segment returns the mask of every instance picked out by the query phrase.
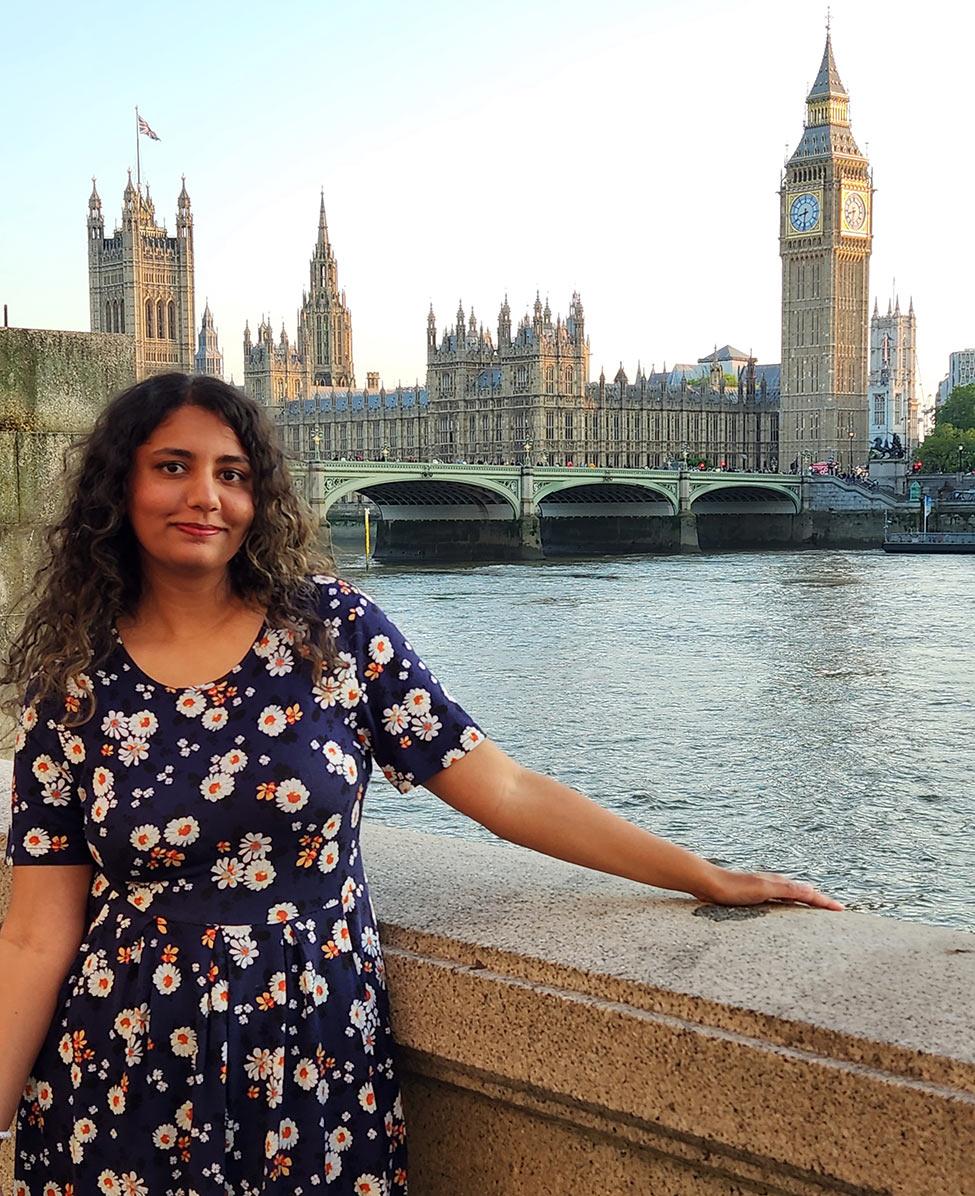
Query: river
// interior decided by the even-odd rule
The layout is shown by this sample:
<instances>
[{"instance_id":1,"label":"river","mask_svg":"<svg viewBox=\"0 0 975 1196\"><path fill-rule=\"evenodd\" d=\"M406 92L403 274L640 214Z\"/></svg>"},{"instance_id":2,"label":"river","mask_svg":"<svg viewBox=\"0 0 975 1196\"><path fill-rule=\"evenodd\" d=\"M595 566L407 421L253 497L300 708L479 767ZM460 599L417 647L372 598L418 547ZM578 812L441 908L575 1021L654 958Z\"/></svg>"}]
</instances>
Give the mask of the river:
<instances>
[{"instance_id":1,"label":"river","mask_svg":"<svg viewBox=\"0 0 975 1196\"><path fill-rule=\"evenodd\" d=\"M363 557L343 556L343 574L367 590L405 630L426 661L492 738L524 764L560 778L631 820L729 866L779 871L813 881L854 909L975 931L975 788L972 759L975 640L970 624L975 558L906 556L834 550L572 560L446 567L364 566ZM369 816L390 824L450 835L488 837L486 832L423 790L401 797L379 776L368 799Z\"/></svg>"}]
</instances>

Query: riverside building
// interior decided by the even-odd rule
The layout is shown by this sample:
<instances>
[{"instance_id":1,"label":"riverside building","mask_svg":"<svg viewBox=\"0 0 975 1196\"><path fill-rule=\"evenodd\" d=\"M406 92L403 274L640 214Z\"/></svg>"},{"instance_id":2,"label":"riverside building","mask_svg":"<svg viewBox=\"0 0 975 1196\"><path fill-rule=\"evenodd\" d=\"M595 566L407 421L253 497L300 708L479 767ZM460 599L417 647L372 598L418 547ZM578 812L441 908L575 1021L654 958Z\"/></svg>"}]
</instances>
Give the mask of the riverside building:
<instances>
[{"instance_id":1,"label":"riverside building","mask_svg":"<svg viewBox=\"0 0 975 1196\"><path fill-rule=\"evenodd\" d=\"M131 171L123 195L122 220L106 238L102 204L94 179L88 207L88 254L91 332L125 334L133 339L136 379L174 370L193 373L195 352L193 219L184 177L177 201L176 234L170 237L165 225L158 226L148 184L143 191L132 184Z\"/></svg>"}]
</instances>

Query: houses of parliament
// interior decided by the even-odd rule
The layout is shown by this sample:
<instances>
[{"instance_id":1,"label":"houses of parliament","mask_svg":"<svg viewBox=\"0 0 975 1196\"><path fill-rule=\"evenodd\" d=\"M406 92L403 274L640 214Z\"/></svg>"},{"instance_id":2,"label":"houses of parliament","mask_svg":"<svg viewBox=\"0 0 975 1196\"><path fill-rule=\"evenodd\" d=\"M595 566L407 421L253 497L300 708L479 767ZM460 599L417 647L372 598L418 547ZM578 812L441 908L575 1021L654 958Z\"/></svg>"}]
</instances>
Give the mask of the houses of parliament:
<instances>
[{"instance_id":1,"label":"houses of parliament","mask_svg":"<svg viewBox=\"0 0 975 1196\"><path fill-rule=\"evenodd\" d=\"M494 320L486 323L462 306L446 321L426 315L426 385L385 389L374 372L359 387L354 369L351 312L340 283L323 198L293 341L283 327L276 336L266 318L243 331L244 389L271 410L289 453L302 459L365 458L641 467L703 462L724 468L785 471L816 460L864 459L882 406L876 387L907 387L890 369L914 338L913 307L903 329L889 313L871 355L868 312L873 193L870 167L852 135L848 102L828 33L820 68L808 96L802 136L781 177L778 236L782 270L782 363L762 364L730 344L668 368L591 379L585 306L577 292L560 315L540 295L516 318L505 295ZM178 196L175 237L158 226L149 192L131 184L124 190L121 226L106 239L100 198L93 188L88 217L92 330L126 333L135 339L138 377L172 369L222 374L222 362L209 303L197 333L194 314L193 218L185 181ZM916 400L898 391L898 428L905 444L916 441Z\"/></svg>"}]
</instances>

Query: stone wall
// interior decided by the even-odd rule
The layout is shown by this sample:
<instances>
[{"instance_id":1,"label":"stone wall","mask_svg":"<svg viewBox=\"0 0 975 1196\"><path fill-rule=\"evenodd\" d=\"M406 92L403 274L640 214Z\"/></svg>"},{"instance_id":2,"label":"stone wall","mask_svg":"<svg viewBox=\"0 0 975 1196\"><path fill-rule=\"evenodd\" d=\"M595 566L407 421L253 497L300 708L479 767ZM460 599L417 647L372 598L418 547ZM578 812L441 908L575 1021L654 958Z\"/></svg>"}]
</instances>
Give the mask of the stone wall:
<instances>
[{"instance_id":1,"label":"stone wall","mask_svg":"<svg viewBox=\"0 0 975 1196\"><path fill-rule=\"evenodd\" d=\"M135 380L133 342L126 336L31 329L4 328L0 330L0 458L4 466L0 473L0 641L8 629L11 604L24 592L37 565L45 530L61 504L66 449L80 436L87 432L109 397Z\"/></svg>"}]
</instances>

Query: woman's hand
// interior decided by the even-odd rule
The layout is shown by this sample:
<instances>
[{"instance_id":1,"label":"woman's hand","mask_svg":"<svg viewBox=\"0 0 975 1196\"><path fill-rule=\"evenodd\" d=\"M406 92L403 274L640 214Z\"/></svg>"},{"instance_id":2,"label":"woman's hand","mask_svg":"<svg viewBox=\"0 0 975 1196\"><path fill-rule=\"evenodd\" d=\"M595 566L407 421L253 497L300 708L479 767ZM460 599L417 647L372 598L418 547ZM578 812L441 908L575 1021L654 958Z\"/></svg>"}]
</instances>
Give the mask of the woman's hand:
<instances>
[{"instance_id":1,"label":"woman's hand","mask_svg":"<svg viewBox=\"0 0 975 1196\"><path fill-rule=\"evenodd\" d=\"M753 905L774 901L802 904L817 908L839 911L845 909L841 903L819 892L814 886L773 873L753 873L739 872L715 866L706 884L691 894L704 902L725 905Z\"/></svg>"}]
</instances>

